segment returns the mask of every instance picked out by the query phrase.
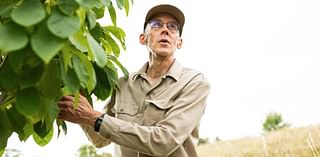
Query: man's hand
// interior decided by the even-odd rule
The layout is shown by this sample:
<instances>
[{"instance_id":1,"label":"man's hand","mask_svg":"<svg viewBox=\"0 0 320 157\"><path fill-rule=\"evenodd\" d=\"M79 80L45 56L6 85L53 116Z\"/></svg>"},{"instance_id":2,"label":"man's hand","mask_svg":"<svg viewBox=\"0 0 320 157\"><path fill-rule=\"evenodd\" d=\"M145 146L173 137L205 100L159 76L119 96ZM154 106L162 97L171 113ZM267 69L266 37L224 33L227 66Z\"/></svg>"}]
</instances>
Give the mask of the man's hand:
<instances>
[{"instance_id":1,"label":"man's hand","mask_svg":"<svg viewBox=\"0 0 320 157\"><path fill-rule=\"evenodd\" d=\"M74 97L72 96L66 96L62 97L58 103L59 109L60 107L60 112L58 118L59 119L65 120L74 123L81 124L85 125L94 126L95 120L103 113L97 112L99 111L94 111L91 105L88 101L84 96L80 95L78 105L75 109L73 105L74 101Z\"/></svg>"}]
</instances>

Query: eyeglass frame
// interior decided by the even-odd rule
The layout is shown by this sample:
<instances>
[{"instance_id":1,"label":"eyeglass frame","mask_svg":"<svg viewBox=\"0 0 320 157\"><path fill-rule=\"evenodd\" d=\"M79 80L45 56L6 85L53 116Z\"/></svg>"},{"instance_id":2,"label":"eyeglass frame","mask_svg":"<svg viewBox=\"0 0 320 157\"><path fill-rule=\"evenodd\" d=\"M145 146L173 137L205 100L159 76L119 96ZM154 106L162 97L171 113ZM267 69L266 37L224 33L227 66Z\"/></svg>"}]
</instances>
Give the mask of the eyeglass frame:
<instances>
[{"instance_id":1,"label":"eyeglass frame","mask_svg":"<svg viewBox=\"0 0 320 157\"><path fill-rule=\"evenodd\" d=\"M148 23L152 29L159 29L163 27L165 24L166 26L168 30L177 32L180 31L180 24L176 22L172 21L170 21L166 23L165 23L161 20L157 19L152 19L154 20L150 20ZM160 23L157 23L161 25L158 27L151 24L154 22L158 22ZM170 24L174 24L176 26L176 30L175 28L171 28L170 25Z\"/></svg>"}]
</instances>

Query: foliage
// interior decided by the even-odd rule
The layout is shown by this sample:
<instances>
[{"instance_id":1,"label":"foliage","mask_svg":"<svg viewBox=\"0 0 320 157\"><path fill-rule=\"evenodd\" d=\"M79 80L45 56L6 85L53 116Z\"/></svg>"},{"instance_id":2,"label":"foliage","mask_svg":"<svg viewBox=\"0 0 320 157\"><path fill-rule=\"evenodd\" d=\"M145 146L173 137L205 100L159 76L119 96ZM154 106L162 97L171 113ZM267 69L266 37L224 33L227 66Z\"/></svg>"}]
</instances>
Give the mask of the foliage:
<instances>
[{"instance_id":1,"label":"foliage","mask_svg":"<svg viewBox=\"0 0 320 157\"><path fill-rule=\"evenodd\" d=\"M19 136L20 140L24 141L32 135L36 143L42 146L50 142L54 131L53 126L55 121L58 125L59 134L61 128L66 132L66 127L63 121L55 120L59 112L57 105L57 101L64 95L74 95L77 101L80 93L85 96L91 101L91 96L94 95L100 99L105 99L109 97L114 89L117 88L118 68L127 76L127 71L118 60L121 49L125 50L125 34L123 30L116 25L116 14L115 3L118 9L124 9L127 15L129 10L129 0L118 0L114 1L110 0L0 0L0 7L0 119L0 157L3 153L8 139L15 131ZM96 20L104 17L105 7L113 24L106 26L101 26Z\"/></svg>"},{"instance_id":2,"label":"foliage","mask_svg":"<svg viewBox=\"0 0 320 157\"><path fill-rule=\"evenodd\" d=\"M289 124L288 123L284 123L282 117L282 115L281 114L272 112L273 113L269 113L266 118L263 124L263 130L268 132L278 130L289 126Z\"/></svg>"},{"instance_id":3,"label":"foliage","mask_svg":"<svg viewBox=\"0 0 320 157\"><path fill-rule=\"evenodd\" d=\"M109 153L106 153L98 154L95 147L92 145L84 145L80 147L78 151L77 157L111 157L113 156Z\"/></svg>"}]
</instances>

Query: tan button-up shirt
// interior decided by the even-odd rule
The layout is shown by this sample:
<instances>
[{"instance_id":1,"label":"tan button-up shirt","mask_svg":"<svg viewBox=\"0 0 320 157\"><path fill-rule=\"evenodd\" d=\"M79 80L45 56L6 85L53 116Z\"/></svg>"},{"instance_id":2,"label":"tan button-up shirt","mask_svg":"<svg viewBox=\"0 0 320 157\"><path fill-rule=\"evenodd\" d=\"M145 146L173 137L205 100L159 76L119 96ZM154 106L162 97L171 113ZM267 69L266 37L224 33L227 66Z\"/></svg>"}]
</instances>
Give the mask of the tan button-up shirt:
<instances>
[{"instance_id":1,"label":"tan button-up shirt","mask_svg":"<svg viewBox=\"0 0 320 157\"><path fill-rule=\"evenodd\" d=\"M115 155L119 157L147 157L151 156L162 157L196 157L197 155L194 144L192 140L198 136L198 128L200 120L205 108L206 101L209 91L209 83L200 72L182 67L176 60L167 73L163 76L159 82L151 87L147 80L146 70L148 65L147 63L137 72L129 75L128 79L122 78L119 80L120 90L116 91L114 102L112 107L106 107L113 116L105 115L99 133L94 132L92 127L83 127L89 139L98 147L100 147L110 143L111 141L119 145L119 150Z\"/></svg>"}]
</instances>

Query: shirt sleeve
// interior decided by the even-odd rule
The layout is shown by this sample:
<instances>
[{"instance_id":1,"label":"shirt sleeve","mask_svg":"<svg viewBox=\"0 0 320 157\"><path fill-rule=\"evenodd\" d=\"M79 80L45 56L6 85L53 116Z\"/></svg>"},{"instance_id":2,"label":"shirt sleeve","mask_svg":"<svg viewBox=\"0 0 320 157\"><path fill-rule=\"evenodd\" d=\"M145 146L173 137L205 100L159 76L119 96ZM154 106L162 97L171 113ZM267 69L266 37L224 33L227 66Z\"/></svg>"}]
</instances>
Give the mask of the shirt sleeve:
<instances>
[{"instance_id":1,"label":"shirt sleeve","mask_svg":"<svg viewBox=\"0 0 320 157\"><path fill-rule=\"evenodd\" d=\"M83 130L89 141L93 143L92 144L99 148L103 147L104 146L108 145L112 142L111 141L110 139L99 134L98 132L94 131L94 130L93 126L81 125L80 126ZM111 109L113 105L114 101L113 96L111 100L110 98L107 102L107 105L104 107L103 112L104 113L109 116L114 116L114 115L111 111Z\"/></svg>"},{"instance_id":2,"label":"shirt sleeve","mask_svg":"<svg viewBox=\"0 0 320 157\"><path fill-rule=\"evenodd\" d=\"M190 136L192 131L196 128L199 123L204 111L207 97L210 89L208 81L201 74L193 78L179 94L173 103L173 105L166 113L165 117L154 126L144 126L134 123L128 122L106 115L103 121L99 132L101 136L110 138L114 142L118 144L145 154L153 156L168 156L173 152Z\"/></svg>"}]
</instances>

